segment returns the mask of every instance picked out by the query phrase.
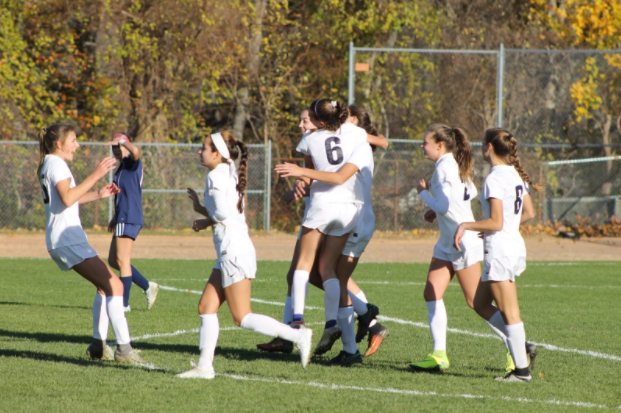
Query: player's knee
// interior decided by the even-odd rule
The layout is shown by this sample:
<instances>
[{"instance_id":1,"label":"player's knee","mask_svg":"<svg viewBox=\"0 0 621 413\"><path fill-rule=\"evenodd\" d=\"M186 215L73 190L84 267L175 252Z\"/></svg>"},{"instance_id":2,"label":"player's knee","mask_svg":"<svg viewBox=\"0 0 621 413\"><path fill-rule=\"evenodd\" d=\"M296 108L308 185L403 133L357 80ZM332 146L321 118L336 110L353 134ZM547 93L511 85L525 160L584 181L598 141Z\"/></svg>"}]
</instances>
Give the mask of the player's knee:
<instances>
[{"instance_id":1,"label":"player's knee","mask_svg":"<svg viewBox=\"0 0 621 413\"><path fill-rule=\"evenodd\" d=\"M471 309L475 309L475 307L474 298L470 298L466 297L466 301L468 305Z\"/></svg>"}]
</instances>

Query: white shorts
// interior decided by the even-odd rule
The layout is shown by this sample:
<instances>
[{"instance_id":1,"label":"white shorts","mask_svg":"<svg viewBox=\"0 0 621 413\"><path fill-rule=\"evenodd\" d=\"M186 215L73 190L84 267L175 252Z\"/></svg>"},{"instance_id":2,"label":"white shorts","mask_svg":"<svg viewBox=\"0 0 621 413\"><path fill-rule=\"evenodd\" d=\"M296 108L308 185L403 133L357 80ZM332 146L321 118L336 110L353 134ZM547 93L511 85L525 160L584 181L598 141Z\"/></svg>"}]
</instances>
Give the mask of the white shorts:
<instances>
[{"instance_id":1,"label":"white shorts","mask_svg":"<svg viewBox=\"0 0 621 413\"><path fill-rule=\"evenodd\" d=\"M248 253L243 256L239 255L222 260L218 260L213 268L221 271L222 279L222 287L226 288L236 283L245 279L254 279L256 276L257 267L255 254Z\"/></svg>"},{"instance_id":2,"label":"white shorts","mask_svg":"<svg viewBox=\"0 0 621 413\"><path fill-rule=\"evenodd\" d=\"M51 257L62 271L70 271L75 265L79 264L85 260L94 257L98 255L96 251L87 243L82 243L73 245L61 247L48 251Z\"/></svg>"},{"instance_id":3,"label":"white shorts","mask_svg":"<svg viewBox=\"0 0 621 413\"><path fill-rule=\"evenodd\" d=\"M509 280L513 282L515 281L515 277L519 276L526 268L526 257L522 256L523 257L511 257L489 258L485 258L484 265L481 281L485 282L494 281L504 281Z\"/></svg>"},{"instance_id":4,"label":"white shorts","mask_svg":"<svg viewBox=\"0 0 621 413\"><path fill-rule=\"evenodd\" d=\"M322 204L312 204L308 211L304 220L302 226L312 229L318 229L323 235L340 236L353 232L356 226L361 207L361 204L347 203L324 203Z\"/></svg>"},{"instance_id":5,"label":"white shorts","mask_svg":"<svg viewBox=\"0 0 621 413\"><path fill-rule=\"evenodd\" d=\"M453 253L448 253L441 250L437 243L433 252L433 257L444 261L448 261L452 263L454 271L459 271L478 263L484 259L484 249L482 245L466 249L465 251L457 251Z\"/></svg>"}]
</instances>

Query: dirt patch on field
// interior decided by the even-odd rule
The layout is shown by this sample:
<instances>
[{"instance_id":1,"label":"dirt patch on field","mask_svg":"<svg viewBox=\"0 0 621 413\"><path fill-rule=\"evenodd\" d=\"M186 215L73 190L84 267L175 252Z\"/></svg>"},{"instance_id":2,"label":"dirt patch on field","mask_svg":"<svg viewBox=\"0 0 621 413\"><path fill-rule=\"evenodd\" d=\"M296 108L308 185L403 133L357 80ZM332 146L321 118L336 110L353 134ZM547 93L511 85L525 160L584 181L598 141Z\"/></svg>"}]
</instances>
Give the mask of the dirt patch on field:
<instances>
[{"instance_id":1,"label":"dirt patch on field","mask_svg":"<svg viewBox=\"0 0 621 413\"><path fill-rule=\"evenodd\" d=\"M526 238L526 242L529 260L546 261L601 261L621 259L621 238L605 238L574 240L562 239L549 236L533 236ZM181 235L159 235L141 234L134 245L133 258L184 259L214 259L216 255L210 233ZM431 237L404 239L400 237L378 236L372 240L360 262L429 262L436 241L436 237ZM0 233L0 257L49 257L46 248L44 233ZM259 260L290 260L296 241L296 235L279 234L261 234L252 236ZM90 244L103 258L107 257L111 236L107 234L96 233L88 235Z\"/></svg>"}]
</instances>

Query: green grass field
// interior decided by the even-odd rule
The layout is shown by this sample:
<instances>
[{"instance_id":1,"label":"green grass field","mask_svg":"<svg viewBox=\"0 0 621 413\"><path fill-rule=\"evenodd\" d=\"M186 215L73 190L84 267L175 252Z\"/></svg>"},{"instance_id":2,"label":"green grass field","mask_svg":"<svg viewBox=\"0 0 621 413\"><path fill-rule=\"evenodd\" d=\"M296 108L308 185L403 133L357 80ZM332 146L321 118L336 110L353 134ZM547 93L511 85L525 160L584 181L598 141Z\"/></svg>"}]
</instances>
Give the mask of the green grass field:
<instances>
[{"instance_id":1,"label":"green grass field","mask_svg":"<svg viewBox=\"0 0 621 413\"><path fill-rule=\"evenodd\" d=\"M50 259L0 259L0 411L304 411L522 411L619 410L621 403L621 324L619 263L597 262L567 264L531 263L517 283L528 340L541 344L532 384L494 382L493 377L504 373L505 349L473 311L468 309L458 286L453 281L444 298L449 317L448 352L452 367L442 374L414 373L407 366L433 350L422 295L427 264L361 264L354 275L371 302L378 305L391 334L377 353L353 368L327 367L322 364L340 351L340 342L323 358L314 358L306 371L301 369L297 352L290 355L268 354L257 351L254 345L270 339L235 327L225 305L220 312L221 331L214 366L218 375L213 381L175 379L174 374L189 369L191 358L198 359L198 318L196 308L199 296L191 291L202 291L214 261L140 260L133 262L148 278L173 289L161 291L154 309L147 311L142 290L134 286L127 316L135 347L141 350L142 357L156 366L154 370L89 360L84 352L91 340L94 288L74 272L61 273ZM282 319L287 262L260 262L257 280L253 284L253 300L253 311ZM323 309L306 310L306 320L320 337L324 316ZM323 308L323 293L311 288L306 305ZM360 351L366 350L366 341L360 344Z\"/></svg>"}]
</instances>

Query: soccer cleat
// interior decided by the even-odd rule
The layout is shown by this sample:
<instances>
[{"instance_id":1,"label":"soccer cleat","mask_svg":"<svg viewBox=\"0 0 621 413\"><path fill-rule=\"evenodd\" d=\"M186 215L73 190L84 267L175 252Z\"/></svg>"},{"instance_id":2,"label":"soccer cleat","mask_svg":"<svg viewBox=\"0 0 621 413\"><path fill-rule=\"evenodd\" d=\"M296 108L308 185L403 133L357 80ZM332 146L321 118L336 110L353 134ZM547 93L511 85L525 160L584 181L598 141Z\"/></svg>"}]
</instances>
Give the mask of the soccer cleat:
<instances>
[{"instance_id":1,"label":"soccer cleat","mask_svg":"<svg viewBox=\"0 0 621 413\"><path fill-rule=\"evenodd\" d=\"M184 378L191 378L212 379L215 377L215 372L213 368L209 369L204 369L198 366L192 359L191 364L193 368L185 372L175 375L175 377Z\"/></svg>"},{"instance_id":2,"label":"soccer cleat","mask_svg":"<svg viewBox=\"0 0 621 413\"><path fill-rule=\"evenodd\" d=\"M536 356L538 355L538 349L536 345L532 343L526 342L526 349L528 365L528 370L529 372L533 370L534 368Z\"/></svg>"},{"instance_id":3,"label":"soccer cleat","mask_svg":"<svg viewBox=\"0 0 621 413\"><path fill-rule=\"evenodd\" d=\"M532 380L532 376L529 374L525 376L521 375L518 375L514 370L505 376L495 377L496 382L497 381L510 382L523 382L530 383Z\"/></svg>"},{"instance_id":4,"label":"soccer cleat","mask_svg":"<svg viewBox=\"0 0 621 413\"><path fill-rule=\"evenodd\" d=\"M147 309L150 310L153 306L157 298L157 296L159 289L160 288L158 284L154 282L149 282L149 288L145 291L144 292L146 296L147 300Z\"/></svg>"},{"instance_id":5,"label":"soccer cleat","mask_svg":"<svg viewBox=\"0 0 621 413\"><path fill-rule=\"evenodd\" d=\"M356 343L360 343L367 334L369 330L369 325L373 319L375 319L379 313L379 308L373 304L367 303L367 312L363 315L358 315L358 328L355 339L356 339Z\"/></svg>"},{"instance_id":6,"label":"soccer cleat","mask_svg":"<svg viewBox=\"0 0 621 413\"><path fill-rule=\"evenodd\" d=\"M302 368L306 368L310 362L313 332L312 330L302 325L299 329L301 333L301 337L298 342L295 343L295 347L299 350Z\"/></svg>"},{"instance_id":7,"label":"soccer cleat","mask_svg":"<svg viewBox=\"0 0 621 413\"><path fill-rule=\"evenodd\" d=\"M337 324L335 326L325 329L321 339L314 351L315 354L318 355L324 354L330 350L336 341L340 338L342 333L340 328Z\"/></svg>"},{"instance_id":8,"label":"soccer cleat","mask_svg":"<svg viewBox=\"0 0 621 413\"><path fill-rule=\"evenodd\" d=\"M423 361L419 362L411 363L410 367L415 370L425 370L430 371L435 370L444 371L448 369L450 365L448 358L444 359L430 354Z\"/></svg>"},{"instance_id":9,"label":"soccer cleat","mask_svg":"<svg viewBox=\"0 0 621 413\"><path fill-rule=\"evenodd\" d=\"M355 353L349 353L345 351L341 351L337 356L329 361L326 365L331 366L341 366L345 367L350 366L353 364L357 364L362 363L362 355L357 349Z\"/></svg>"},{"instance_id":10,"label":"soccer cleat","mask_svg":"<svg viewBox=\"0 0 621 413\"><path fill-rule=\"evenodd\" d=\"M146 366L147 364L140 356L136 350L132 349L129 353L125 354L120 353L118 347L114 354L114 358L117 362L135 365L141 365Z\"/></svg>"},{"instance_id":11,"label":"soccer cleat","mask_svg":"<svg viewBox=\"0 0 621 413\"><path fill-rule=\"evenodd\" d=\"M278 338L274 338L271 342L262 344L257 344L256 347L260 350L268 352L280 352L284 353L289 354L293 351L293 343L289 341Z\"/></svg>"},{"instance_id":12,"label":"soccer cleat","mask_svg":"<svg viewBox=\"0 0 621 413\"><path fill-rule=\"evenodd\" d=\"M513 358L509 350L507 350L506 363L506 367L505 374L509 374L510 373L515 369L515 365L513 359Z\"/></svg>"},{"instance_id":13,"label":"soccer cleat","mask_svg":"<svg viewBox=\"0 0 621 413\"><path fill-rule=\"evenodd\" d=\"M305 326L305 325L303 320L299 321L293 321L289 324L292 328L297 329L301 328L301 327Z\"/></svg>"},{"instance_id":14,"label":"soccer cleat","mask_svg":"<svg viewBox=\"0 0 621 413\"><path fill-rule=\"evenodd\" d=\"M125 313L130 312L131 312L131 309L129 305L125 307L124 306L124 311Z\"/></svg>"},{"instance_id":15,"label":"soccer cleat","mask_svg":"<svg viewBox=\"0 0 621 413\"><path fill-rule=\"evenodd\" d=\"M90 357L94 359L98 359L104 361L110 361L114 360L114 354L112 348L107 345L107 343L103 349L99 342L94 341L87 347L86 354Z\"/></svg>"},{"instance_id":16,"label":"soccer cleat","mask_svg":"<svg viewBox=\"0 0 621 413\"><path fill-rule=\"evenodd\" d=\"M365 352L364 357L369 357L375 353L379 348L384 339L389 336L389 329L382 325L378 323L369 330L368 348Z\"/></svg>"}]
</instances>

